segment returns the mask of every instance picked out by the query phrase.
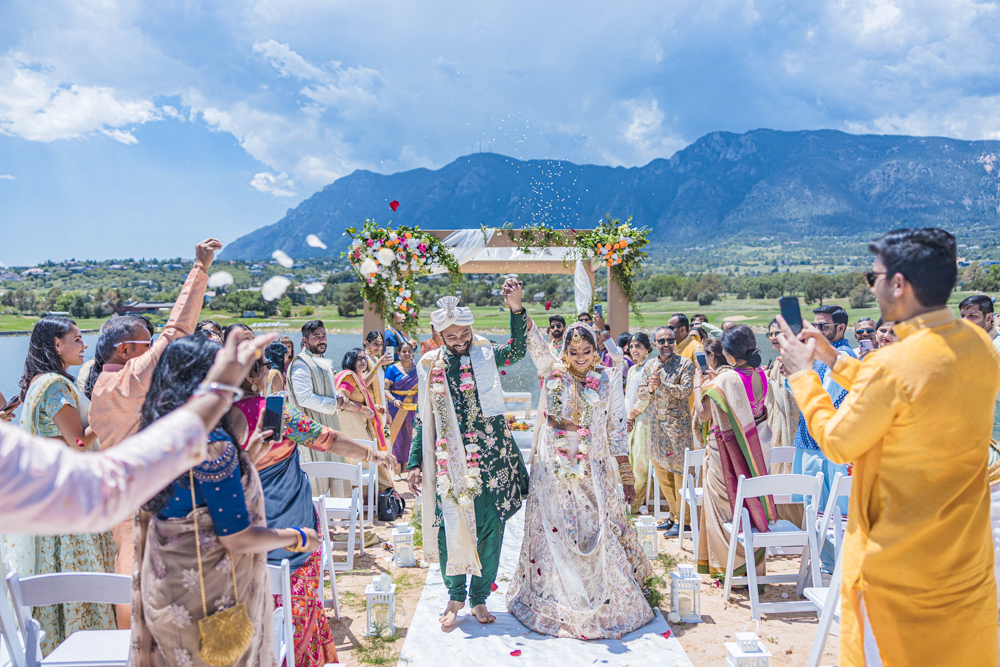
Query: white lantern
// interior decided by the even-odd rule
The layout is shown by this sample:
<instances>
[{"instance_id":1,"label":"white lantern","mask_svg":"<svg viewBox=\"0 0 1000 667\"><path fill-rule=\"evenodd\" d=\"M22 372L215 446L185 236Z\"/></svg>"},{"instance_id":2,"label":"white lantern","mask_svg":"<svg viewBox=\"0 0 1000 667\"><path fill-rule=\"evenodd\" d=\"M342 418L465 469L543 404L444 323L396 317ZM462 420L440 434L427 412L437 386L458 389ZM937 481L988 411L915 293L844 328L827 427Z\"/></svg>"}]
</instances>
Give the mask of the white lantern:
<instances>
[{"instance_id":1,"label":"white lantern","mask_svg":"<svg viewBox=\"0 0 1000 667\"><path fill-rule=\"evenodd\" d=\"M623 485L619 484L616 489L616 495L618 500L622 505L625 509L626 515L631 515L631 507L625 503L625 496L624 492Z\"/></svg>"},{"instance_id":2,"label":"white lantern","mask_svg":"<svg viewBox=\"0 0 1000 667\"><path fill-rule=\"evenodd\" d=\"M724 644L727 651L726 667L769 667L770 653L758 639L756 630L759 629L759 621L751 620L758 624L754 632L746 632L749 622L742 632L735 633L736 642L728 642Z\"/></svg>"},{"instance_id":3,"label":"white lantern","mask_svg":"<svg viewBox=\"0 0 1000 667\"><path fill-rule=\"evenodd\" d=\"M702 622L700 610L700 600L701 580L693 565L689 564L678 565L678 572L670 572L671 582L671 610L679 616L682 623L698 623Z\"/></svg>"},{"instance_id":4,"label":"white lantern","mask_svg":"<svg viewBox=\"0 0 1000 667\"><path fill-rule=\"evenodd\" d=\"M396 586L384 572L383 575L375 577L365 590L367 611L367 627L364 636L391 636L395 634L394 609L395 605L394 594Z\"/></svg>"},{"instance_id":5,"label":"white lantern","mask_svg":"<svg viewBox=\"0 0 1000 667\"><path fill-rule=\"evenodd\" d=\"M414 533L412 527L407 522L401 522L396 524L392 531L392 539L394 554L394 560L396 567L412 567L416 565L413 541Z\"/></svg>"},{"instance_id":6,"label":"white lantern","mask_svg":"<svg viewBox=\"0 0 1000 667\"><path fill-rule=\"evenodd\" d=\"M648 559L655 559L658 555L658 536L656 526L652 516L646 515L641 515L636 522L636 528L641 548Z\"/></svg>"}]
</instances>

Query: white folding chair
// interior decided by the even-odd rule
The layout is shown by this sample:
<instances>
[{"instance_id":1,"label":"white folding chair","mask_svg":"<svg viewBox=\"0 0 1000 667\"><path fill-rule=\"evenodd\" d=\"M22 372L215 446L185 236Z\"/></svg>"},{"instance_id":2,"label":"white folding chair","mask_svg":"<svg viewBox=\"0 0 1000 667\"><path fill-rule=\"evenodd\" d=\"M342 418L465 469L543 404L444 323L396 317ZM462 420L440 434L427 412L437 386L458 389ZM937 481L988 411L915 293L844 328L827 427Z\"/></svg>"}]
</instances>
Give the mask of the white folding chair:
<instances>
[{"instance_id":1,"label":"white folding chair","mask_svg":"<svg viewBox=\"0 0 1000 667\"><path fill-rule=\"evenodd\" d=\"M360 533L360 554L364 556L364 524L362 512L361 491L363 475L363 464L352 465L344 463L330 462L309 462L300 465L310 479L319 478L346 480L354 486L351 498L336 498L326 497L324 502L325 514L331 525L348 528L347 552L346 564L337 563L337 570L352 570L353 566L357 534Z\"/></svg>"},{"instance_id":2,"label":"white folding chair","mask_svg":"<svg viewBox=\"0 0 1000 667\"><path fill-rule=\"evenodd\" d=\"M364 521L374 526L376 518L378 488L377 484L378 476L378 468L376 462L369 462L367 470L362 469L362 479L361 486L367 490L367 500L364 504L363 521ZM377 446L374 441L366 440L358 440L359 443L368 446L375 452Z\"/></svg>"},{"instance_id":3,"label":"white folding chair","mask_svg":"<svg viewBox=\"0 0 1000 667\"><path fill-rule=\"evenodd\" d=\"M14 613L7 600L6 568L2 560L0 560L0 667L25 667L26 655L23 642L17 628Z\"/></svg>"},{"instance_id":4,"label":"white folding chair","mask_svg":"<svg viewBox=\"0 0 1000 667\"><path fill-rule=\"evenodd\" d=\"M280 566L268 565L272 594L281 596L282 606L274 610L273 617L273 629L275 637L274 652L277 664L281 667L283 660L286 667L294 667L295 663L294 648L294 627L292 615L291 587L290 578L290 565L288 559L283 559Z\"/></svg>"},{"instance_id":5,"label":"white folding chair","mask_svg":"<svg viewBox=\"0 0 1000 667\"><path fill-rule=\"evenodd\" d=\"M92 665L104 667L125 666L130 665L130 630L112 630L78 631L69 636L43 660L39 661L41 636L40 625L31 616L31 607L76 602L100 603L118 605L131 603L131 577L126 575L78 572L47 574L21 578L18 573L14 572L7 575L7 582L14 605L15 614L22 633L26 655L26 667L32 667L37 664L47 667Z\"/></svg>"},{"instance_id":6,"label":"white folding chair","mask_svg":"<svg viewBox=\"0 0 1000 667\"><path fill-rule=\"evenodd\" d=\"M821 611L817 630L807 663L807 667L818 667L833 622L840 623L840 586L842 575L843 553L842 551L838 553L835 568L828 587L822 588L806 588L803 593L805 598L814 603Z\"/></svg>"},{"instance_id":7,"label":"white folding chair","mask_svg":"<svg viewBox=\"0 0 1000 667\"><path fill-rule=\"evenodd\" d=\"M752 618L760 620L761 613L816 612L816 606L808 600L776 603L763 603L759 601L758 584L796 582L796 594L800 596L805 587L807 561L811 569L812 581L820 582L819 558L810 558L812 554L819 554L816 509L822 484L822 473L814 477L803 475L767 475L748 479L741 475L738 483L734 521L723 525L728 534L730 541L725 578L724 598L728 600L733 584L749 585ZM780 491L812 497L806 505L806 528L802 529L786 520L769 521L768 532L759 532L754 528L748 511L743 505L745 499L773 495ZM798 574L756 576L754 549L770 546L803 546L803 555ZM743 547L747 565L747 576L733 576L737 544Z\"/></svg>"},{"instance_id":8,"label":"white folding chair","mask_svg":"<svg viewBox=\"0 0 1000 667\"><path fill-rule=\"evenodd\" d=\"M703 504L703 492L702 479L705 462L705 449L694 450L687 448L684 455L684 477L680 494L680 510L678 540L678 548L683 549L683 544L685 533L685 514L689 511L693 546L693 553L696 558L699 550L700 530L700 508ZM689 472L693 467L694 471L693 477Z\"/></svg>"},{"instance_id":9,"label":"white folding chair","mask_svg":"<svg viewBox=\"0 0 1000 667\"><path fill-rule=\"evenodd\" d=\"M819 518L819 533L821 547L824 541L830 542L838 555L842 544L845 527L844 520L837 500L844 497L849 498L852 489L853 477L844 475L840 472L836 472L833 481L826 506L822 514Z\"/></svg>"},{"instance_id":10,"label":"white folding chair","mask_svg":"<svg viewBox=\"0 0 1000 667\"><path fill-rule=\"evenodd\" d=\"M666 519L666 513L661 508L661 501L665 503L666 499L661 495L658 479L651 462L647 469L647 477L645 503L648 509L651 500L653 504L653 516L657 524Z\"/></svg>"},{"instance_id":11,"label":"white folding chair","mask_svg":"<svg viewBox=\"0 0 1000 667\"><path fill-rule=\"evenodd\" d=\"M340 619L338 594L336 578L337 567L333 559L332 551L333 547L330 535L328 519L325 510L326 496L325 494L313 501L318 515L321 541L321 557L320 586L323 587L324 575L328 572L330 577L332 599L323 598L321 593L324 608L334 607L336 619ZM347 567L343 569L351 569Z\"/></svg>"}]
</instances>

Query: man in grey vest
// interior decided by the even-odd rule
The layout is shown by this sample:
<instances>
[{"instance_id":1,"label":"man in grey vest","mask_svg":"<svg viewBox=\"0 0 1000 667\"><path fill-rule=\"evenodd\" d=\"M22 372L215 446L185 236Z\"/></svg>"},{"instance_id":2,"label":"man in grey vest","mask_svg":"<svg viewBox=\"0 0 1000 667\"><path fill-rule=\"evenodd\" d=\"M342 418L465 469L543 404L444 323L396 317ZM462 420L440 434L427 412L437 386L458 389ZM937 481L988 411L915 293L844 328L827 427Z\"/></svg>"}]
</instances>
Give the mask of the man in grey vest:
<instances>
[{"instance_id":1,"label":"man in grey vest","mask_svg":"<svg viewBox=\"0 0 1000 667\"><path fill-rule=\"evenodd\" d=\"M334 388L334 370L332 364L323 356L327 348L326 332L322 321L312 320L302 326L302 351L292 359L288 369L289 385L288 393L291 403L311 419L335 430L340 430L338 414L340 400ZM311 481L314 496L318 496L324 493L336 497L350 497L351 485L345 480L315 480ZM318 452L301 446L300 455L302 463L324 461L356 463L336 454Z\"/></svg>"}]
</instances>

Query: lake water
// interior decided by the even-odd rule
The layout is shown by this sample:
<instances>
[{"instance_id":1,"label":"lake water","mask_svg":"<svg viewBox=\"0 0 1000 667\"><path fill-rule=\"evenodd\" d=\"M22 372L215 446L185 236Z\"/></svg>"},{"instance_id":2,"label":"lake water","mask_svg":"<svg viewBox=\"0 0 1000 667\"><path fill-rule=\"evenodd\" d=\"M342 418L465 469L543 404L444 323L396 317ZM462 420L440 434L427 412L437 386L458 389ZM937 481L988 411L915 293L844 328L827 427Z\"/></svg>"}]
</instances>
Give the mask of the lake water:
<instances>
[{"instance_id":1,"label":"lake water","mask_svg":"<svg viewBox=\"0 0 1000 667\"><path fill-rule=\"evenodd\" d=\"M0 390L8 400L18 393L18 383L24 369L24 361L27 353L29 336L0 336ZM535 367L530 358L526 356L521 362L505 368L506 374L501 377L503 388L508 391L530 392L533 398L532 407L537 405L539 394L539 384ZM359 346L361 342L361 335L347 334L329 334L326 357L334 362L335 367L340 367L339 361L350 348ZM765 366L776 356L765 336L757 333L757 341ZM91 360L98 334L86 334L83 338L88 347L84 357ZM297 333L288 334L296 343L296 349L299 348L301 336ZM506 341L506 337L492 335L488 338L497 341ZM70 368L70 373L74 375L79 371L79 367Z\"/></svg>"}]
</instances>

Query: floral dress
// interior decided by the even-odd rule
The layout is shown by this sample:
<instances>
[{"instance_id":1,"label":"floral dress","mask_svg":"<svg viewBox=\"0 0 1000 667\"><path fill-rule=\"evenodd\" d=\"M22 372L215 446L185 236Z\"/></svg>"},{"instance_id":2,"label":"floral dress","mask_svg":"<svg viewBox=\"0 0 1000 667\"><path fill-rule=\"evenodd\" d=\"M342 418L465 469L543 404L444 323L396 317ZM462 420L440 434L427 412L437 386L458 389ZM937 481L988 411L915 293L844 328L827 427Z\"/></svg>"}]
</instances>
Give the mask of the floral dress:
<instances>
[{"instance_id":1,"label":"floral dress","mask_svg":"<svg viewBox=\"0 0 1000 667\"><path fill-rule=\"evenodd\" d=\"M104 533L25 536L21 535L5 535L0 538L0 556L8 566L12 565L21 576L28 576L64 572L91 572L114 573L116 550L110 531ZM25 398L21 421L22 428L35 435L62 441L62 436L54 421L55 414L67 404L81 412L81 423L86 427L89 402L67 377L55 373L50 373L34 379ZM117 628L113 605L78 602L32 608L32 615L40 624L46 635L41 645L43 654L47 655L72 633L82 630L112 629Z\"/></svg>"},{"instance_id":2,"label":"floral dress","mask_svg":"<svg viewBox=\"0 0 1000 667\"><path fill-rule=\"evenodd\" d=\"M528 352L546 379L531 464L531 475L520 561L507 597L507 608L525 625L538 633L586 639L619 638L653 620L653 612L643 595L642 584L653 572L639 545L638 537L615 493L619 480L615 456L627 454L624 402L618 370L600 367L581 380L556 365L537 327L528 333ZM548 413L582 426L575 436L549 427L543 416L548 395L558 400Z\"/></svg>"}]
</instances>

